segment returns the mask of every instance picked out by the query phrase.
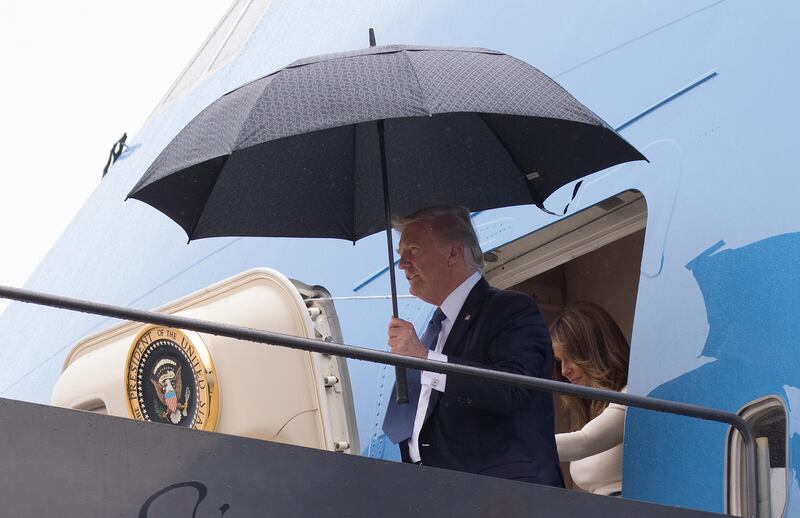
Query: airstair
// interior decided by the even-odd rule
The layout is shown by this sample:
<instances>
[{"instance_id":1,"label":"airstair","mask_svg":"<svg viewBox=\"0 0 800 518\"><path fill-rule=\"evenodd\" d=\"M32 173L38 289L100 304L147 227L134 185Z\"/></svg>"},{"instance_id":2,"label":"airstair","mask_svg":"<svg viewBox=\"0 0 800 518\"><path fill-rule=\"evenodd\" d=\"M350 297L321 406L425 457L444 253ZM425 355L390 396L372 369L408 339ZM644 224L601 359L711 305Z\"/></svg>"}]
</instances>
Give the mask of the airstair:
<instances>
[{"instance_id":1,"label":"airstair","mask_svg":"<svg viewBox=\"0 0 800 518\"><path fill-rule=\"evenodd\" d=\"M128 517L152 518L271 517L289 518L352 517L371 518L449 516L484 518L541 517L658 517L685 518L722 516L714 514L462 473L196 430L17 401L0 399L0 457L3 467L0 476L0 515L12 517L70 517L93 518Z\"/></svg>"}]
</instances>

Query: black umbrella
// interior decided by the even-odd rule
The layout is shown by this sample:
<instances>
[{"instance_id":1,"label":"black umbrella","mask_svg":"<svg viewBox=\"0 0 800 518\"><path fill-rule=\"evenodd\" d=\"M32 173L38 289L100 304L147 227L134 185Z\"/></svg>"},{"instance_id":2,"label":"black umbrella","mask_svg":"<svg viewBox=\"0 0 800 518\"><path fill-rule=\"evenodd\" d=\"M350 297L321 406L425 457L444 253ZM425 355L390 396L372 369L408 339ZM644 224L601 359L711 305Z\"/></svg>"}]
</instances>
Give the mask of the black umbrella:
<instances>
[{"instance_id":1,"label":"black umbrella","mask_svg":"<svg viewBox=\"0 0 800 518\"><path fill-rule=\"evenodd\" d=\"M204 109L166 147L127 196L149 203L179 224L191 239L220 236L325 237L355 240L386 229L390 266L393 262L389 194L396 213L405 214L430 205L457 204L476 210L532 203L542 208L547 196L569 182L606 167L644 157L600 119L546 75L522 61L499 52L475 48L445 48L393 45L303 59L228 93ZM394 268L390 267L393 313L397 316ZM404 371L398 370L398 399L405 395Z\"/></svg>"}]
</instances>

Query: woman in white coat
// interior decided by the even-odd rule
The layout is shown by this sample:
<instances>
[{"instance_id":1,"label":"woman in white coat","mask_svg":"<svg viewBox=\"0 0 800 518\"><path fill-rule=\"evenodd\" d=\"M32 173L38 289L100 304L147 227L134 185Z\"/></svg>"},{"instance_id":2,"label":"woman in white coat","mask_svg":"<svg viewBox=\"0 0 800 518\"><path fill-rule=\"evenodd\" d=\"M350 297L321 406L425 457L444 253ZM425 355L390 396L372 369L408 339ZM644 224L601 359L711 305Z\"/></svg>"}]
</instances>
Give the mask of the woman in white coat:
<instances>
[{"instance_id":1,"label":"woman in white coat","mask_svg":"<svg viewBox=\"0 0 800 518\"><path fill-rule=\"evenodd\" d=\"M567 307L550 326L555 362L555 379L585 386L625 392L626 388L630 346L615 321L604 309L593 303L579 302ZM574 483L580 488L591 493L615 496L621 495L622 453L625 412L625 406L566 396L560 396L572 413L572 432L555 435L560 461L570 463L570 473Z\"/></svg>"}]
</instances>

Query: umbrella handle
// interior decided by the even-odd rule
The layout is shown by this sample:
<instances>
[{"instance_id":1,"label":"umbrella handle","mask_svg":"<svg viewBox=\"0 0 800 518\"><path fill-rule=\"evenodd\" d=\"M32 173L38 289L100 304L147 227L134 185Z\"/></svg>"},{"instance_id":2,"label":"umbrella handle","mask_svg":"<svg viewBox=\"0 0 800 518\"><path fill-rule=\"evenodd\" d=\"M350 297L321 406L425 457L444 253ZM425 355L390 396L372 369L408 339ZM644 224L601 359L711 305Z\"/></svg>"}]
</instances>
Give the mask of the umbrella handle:
<instances>
[{"instance_id":1,"label":"umbrella handle","mask_svg":"<svg viewBox=\"0 0 800 518\"><path fill-rule=\"evenodd\" d=\"M404 367L396 367L396 393L395 395L396 399L396 403L401 404L409 404L408 396L408 392L406 370Z\"/></svg>"}]
</instances>

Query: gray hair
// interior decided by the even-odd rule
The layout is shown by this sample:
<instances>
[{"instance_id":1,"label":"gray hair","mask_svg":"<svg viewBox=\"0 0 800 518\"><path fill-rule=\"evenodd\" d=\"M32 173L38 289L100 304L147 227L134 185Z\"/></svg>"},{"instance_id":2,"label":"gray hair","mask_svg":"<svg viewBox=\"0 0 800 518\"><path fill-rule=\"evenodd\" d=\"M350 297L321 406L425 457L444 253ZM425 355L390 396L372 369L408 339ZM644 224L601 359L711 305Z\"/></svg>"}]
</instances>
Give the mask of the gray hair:
<instances>
[{"instance_id":1,"label":"gray hair","mask_svg":"<svg viewBox=\"0 0 800 518\"><path fill-rule=\"evenodd\" d=\"M392 218L393 227L402 233L404 228L409 224L424 221L430 222L434 235L442 240L450 242L457 241L462 243L464 247L464 258L468 266L475 271L483 273L484 267L484 257L475 231L471 221L470 212L466 207L442 205L424 208L417 211L408 216Z\"/></svg>"}]
</instances>

